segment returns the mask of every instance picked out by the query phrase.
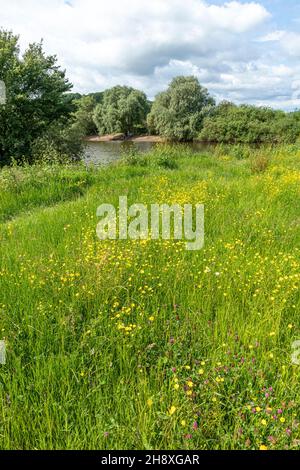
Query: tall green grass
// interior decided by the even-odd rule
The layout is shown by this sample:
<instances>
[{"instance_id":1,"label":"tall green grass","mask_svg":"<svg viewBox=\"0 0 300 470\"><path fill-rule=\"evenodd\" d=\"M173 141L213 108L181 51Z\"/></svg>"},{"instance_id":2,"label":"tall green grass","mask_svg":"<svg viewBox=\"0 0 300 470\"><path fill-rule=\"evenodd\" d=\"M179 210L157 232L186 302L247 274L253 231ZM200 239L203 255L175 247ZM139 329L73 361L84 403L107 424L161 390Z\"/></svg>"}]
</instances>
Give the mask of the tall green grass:
<instances>
[{"instance_id":1,"label":"tall green grass","mask_svg":"<svg viewBox=\"0 0 300 470\"><path fill-rule=\"evenodd\" d=\"M244 158L219 148L214 155L193 154L186 148L159 148L147 156L131 156L121 164L92 170L81 166L41 166L7 169L0 171L0 330L7 344L7 365L0 365L0 449L260 449L299 448L299 392L300 366L291 364L292 343L300 337L299 307L300 253L300 151L296 146L275 149L253 150ZM117 205L119 195L127 195L130 203L174 203L197 202L205 204L205 248L198 252L187 252L182 241L99 241L96 236L96 209L103 201ZM267 158L267 164L261 164L261 158Z\"/></svg>"}]
</instances>

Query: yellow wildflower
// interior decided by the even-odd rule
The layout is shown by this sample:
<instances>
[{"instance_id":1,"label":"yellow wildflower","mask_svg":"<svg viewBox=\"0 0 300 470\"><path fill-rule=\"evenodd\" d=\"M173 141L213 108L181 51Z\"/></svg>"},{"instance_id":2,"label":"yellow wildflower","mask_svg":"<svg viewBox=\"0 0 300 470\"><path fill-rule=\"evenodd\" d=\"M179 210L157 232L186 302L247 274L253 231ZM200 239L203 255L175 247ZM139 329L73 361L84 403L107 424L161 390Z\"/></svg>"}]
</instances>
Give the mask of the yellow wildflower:
<instances>
[{"instance_id":1,"label":"yellow wildflower","mask_svg":"<svg viewBox=\"0 0 300 470\"><path fill-rule=\"evenodd\" d=\"M267 451L268 449L268 447L264 445L261 445L259 449L261 451Z\"/></svg>"}]
</instances>

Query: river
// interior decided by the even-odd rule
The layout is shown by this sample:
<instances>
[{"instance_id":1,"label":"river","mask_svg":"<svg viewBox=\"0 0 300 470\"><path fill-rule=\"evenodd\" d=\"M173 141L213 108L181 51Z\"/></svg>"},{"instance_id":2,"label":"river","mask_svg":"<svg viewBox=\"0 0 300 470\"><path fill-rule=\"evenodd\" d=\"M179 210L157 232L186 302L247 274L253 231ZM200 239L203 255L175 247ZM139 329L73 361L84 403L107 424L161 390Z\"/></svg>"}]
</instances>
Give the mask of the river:
<instances>
[{"instance_id":1,"label":"river","mask_svg":"<svg viewBox=\"0 0 300 470\"><path fill-rule=\"evenodd\" d=\"M130 142L111 141L107 142L86 142L85 149L84 158L87 163L92 163L96 165L108 164L121 159L126 153L130 148L134 147L142 153L146 153L150 151L155 146L164 144L153 143L149 142ZM208 149L209 145L198 143L190 143L189 146L195 151L203 151Z\"/></svg>"}]
</instances>

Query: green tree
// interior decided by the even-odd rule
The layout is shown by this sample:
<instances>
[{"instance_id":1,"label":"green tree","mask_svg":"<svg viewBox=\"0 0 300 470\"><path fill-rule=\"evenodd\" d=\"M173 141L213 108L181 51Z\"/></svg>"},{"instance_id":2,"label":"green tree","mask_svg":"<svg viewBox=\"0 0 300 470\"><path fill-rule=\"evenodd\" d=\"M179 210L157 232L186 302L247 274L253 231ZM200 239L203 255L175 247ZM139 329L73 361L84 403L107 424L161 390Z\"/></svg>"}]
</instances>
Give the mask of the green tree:
<instances>
[{"instance_id":1,"label":"green tree","mask_svg":"<svg viewBox=\"0 0 300 470\"><path fill-rule=\"evenodd\" d=\"M148 117L148 128L151 133L156 133L172 140L185 141L191 140L197 136L201 128L203 119L206 114L215 104L214 100L205 88L201 86L197 78L192 76L188 77L175 77L166 91L158 94L155 99L150 113Z\"/></svg>"},{"instance_id":2,"label":"green tree","mask_svg":"<svg viewBox=\"0 0 300 470\"><path fill-rule=\"evenodd\" d=\"M145 129L146 125L146 118L149 111L149 104L146 95L141 91L125 86L117 86L103 92L103 101L97 105L94 114L94 120L100 135L118 133L123 133L127 135L139 133Z\"/></svg>"},{"instance_id":3,"label":"green tree","mask_svg":"<svg viewBox=\"0 0 300 470\"><path fill-rule=\"evenodd\" d=\"M95 135L97 132L97 128L93 118L94 111L97 104L95 98L91 95L87 95L74 102L77 108L75 112L71 116L71 120L73 121L71 125L72 130L79 135L83 136Z\"/></svg>"},{"instance_id":4,"label":"green tree","mask_svg":"<svg viewBox=\"0 0 300 470\"><path fill-rule=\"evenodd\" d=\"M72 106L67 93L73 87L65 76L65 71L61 70L57 64L56 56L46 56L43 51L42 42L38 44L31 44L21 57L18 42L19 38L8 31L0 30L0 78L6 85L7 100L5 106L0 106L0 163L8 163L12 157L17 159L23 157L30 159L32 145L34 141L42 136L52 124L60 121L62 125L68 120Z\"/></svg>"},{"instance_id":5,"label":"green tree","mask_svg":"<svg viewBox=\"0 0 300 470\"><path fill-rule=\"evenodd\" d=\"M92 92L94 93L90 93L87 95L85 96L88 96L94 99L96 103L97 104L102 103L103 99L104 92Z\"/></svg>"},{"instance_id":6,"label":"green tree","mask_svg":"<svg viewBox=\"0 0 300 470\"><path fill-rule=\"evenodd\" d=\"M221 102L214 110L211 115L204 120L203 128L200 135L200 139L207 142L224 143L243 143L247 144L256 143L294 143L300 134L300 122L295 114L288 114L283 111L274 110L269 108L246 105L237 106L232 103L226 102Z\"/></svg>"}]
</instances>

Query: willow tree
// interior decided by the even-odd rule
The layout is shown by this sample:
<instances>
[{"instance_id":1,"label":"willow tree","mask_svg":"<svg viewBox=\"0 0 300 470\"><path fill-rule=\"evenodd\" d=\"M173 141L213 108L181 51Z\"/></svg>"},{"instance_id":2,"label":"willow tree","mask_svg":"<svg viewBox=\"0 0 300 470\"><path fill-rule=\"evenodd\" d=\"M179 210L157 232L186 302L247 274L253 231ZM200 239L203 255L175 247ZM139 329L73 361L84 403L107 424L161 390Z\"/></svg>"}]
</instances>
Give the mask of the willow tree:
<instances>
[{"instance_id":1,"label":"willow tree","mask_svg":"<svg viewBox=\"0 0 300 470\"><path fill-rule=\"evenodd\" d=\"M105 91L103 95L103 99L102 103L98 104L94 113L94 120L97 126L100 135L108 134L121 133L128 135L138 133L146 127L146 118L149 111L149 104L146 95L141 91L125 86L117 86Z\"/></svg>"},{"instance_id":2,"label":"willow tree","mask_svg":"<svg viewBox=\"0 0 300 470\"><path fill-rule=\"evenodd\" d=\"M189 141L196 137L201 129L203 119L209 109L215 105L214 99L210 96L206 88L202 87L197 78L191 76L185 77L181 76L173 79L167 90L157 95L153 104L152 109L148 117L148 123L149 131L173 140L184 141Z\"/></svg>"}]
</instances>

